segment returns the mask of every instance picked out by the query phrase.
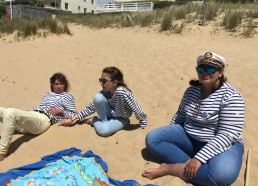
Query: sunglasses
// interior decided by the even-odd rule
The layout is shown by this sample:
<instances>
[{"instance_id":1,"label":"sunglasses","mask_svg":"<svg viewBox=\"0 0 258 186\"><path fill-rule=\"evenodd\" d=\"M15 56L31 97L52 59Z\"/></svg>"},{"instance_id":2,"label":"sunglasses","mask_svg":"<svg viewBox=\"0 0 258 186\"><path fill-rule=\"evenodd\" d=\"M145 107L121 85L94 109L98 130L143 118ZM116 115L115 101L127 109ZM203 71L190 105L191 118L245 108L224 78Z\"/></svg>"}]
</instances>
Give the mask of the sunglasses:
<instances>
[{"instance_id":1,"label":"sunglasses","mask_svg":"<svg viewBox=\"0 0 258 186\"><path fill-rule=\"evenodd\" d=\"M99 78L99 82L103 84L103 85L107 83L108 82L112 82L103 78Z\"/></svg>"},{"instance_id":2,"label":"sunglasses","mask_svg":"<svg viewBox=\"0 0 258 186\"><path fill-rule=\"evenodd\" d=\"M198 74L204 74L202 73L207 72L209 74L214 74L217 70L222 69L220 67L208 66L204 67L206 66L198 66L197 68L196 66L196 70Z\"/></svg>"}]
</instances>

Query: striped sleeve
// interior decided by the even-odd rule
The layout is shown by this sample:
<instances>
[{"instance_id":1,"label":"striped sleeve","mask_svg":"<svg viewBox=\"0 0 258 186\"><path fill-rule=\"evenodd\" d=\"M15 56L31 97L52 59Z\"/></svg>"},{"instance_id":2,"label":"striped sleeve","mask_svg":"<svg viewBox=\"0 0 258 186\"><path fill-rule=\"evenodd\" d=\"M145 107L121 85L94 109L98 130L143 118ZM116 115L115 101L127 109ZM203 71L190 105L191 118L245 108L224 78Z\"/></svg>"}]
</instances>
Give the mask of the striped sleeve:
<instances>
[{"instance_id":1,"label":"striped sleeve","mask_svg":"<svg viewBox=\"0 0 258 186\"><path fill-rule=\"evenodd\" d=\"M77 114L77 118L80 120L78 121L83 121L84 118L96 112L96 110L93 102L92 102L87 106L83 108L85 109L83 109L79 112ZM104 97L106 97L107 99L108 95L108 91L102 90L98 93L100 93L104 95Z\"/></svg>"},{"instance_id":2,"label":"striped sleeve","mask_svg":"<svg viewBox=\"0 0 258 186\"><path fill-rule=\"evenodd\" d=\"M244 112L245 106L244 102L242 98L238 93L235 93L225 100L221 107L220 113L219 124L217 135L204 146L195 156L195 158L196 158L202 162L205 163L210 159L216 155L230 148L233 142L237 141L240 138L242 131L244 123Z\"/></svg>"},{"instance_id":3,"label":"striped sleeve","mask_svg":"<svg viewBox=\"0 0 258 186\"><path fill-rule=\"evenodd\" d=\"M94 113L96 110L94 106L93 102L92 102L82 110L81 111L77 113L77 116L80 121L83 121L84 118Z\"/></svg>"},{"instance_id":4,"label":"striped sleeve","mask_svg":"<svg viewBox=\"0 0 258 186\"><path fill-rule=\"evenodd\" d=\"M76 109L74 97L70 94L68 94L63 98L62 102L63 100L63 104L65 108L64 110L65 112L64 111L64 116L65 118L69 118L73 117L76 113Z\"/></svg>"},{"instance_id":5,"label":"striped sleeve","mask_svg":"<svg viewBox=\"0 0 258 186\"><path fill-rule=\"evenodd\" d=\"M64 92L59 94L52 92L48 92L44 94L44 95L39 106L37 106L29 110L34 111L41 111L45 113L50 119L52 124L59 122L61 119L70 118L74 116L77 112L76 111L75 101L73 96L69 93L68 92ZM55 108L62 109L64 112L64 114L51 114L48 110L51 108Z\"/></svg>"},{"instance_id":6,"label":"striped sleeve","mask_svg":"<svg viewBox=\"0 0 258 186\"><path fill-rule=\"evenodd\" d=\"M139 122L141 128L142 128L146 127L148 123L147 120L147 116L143 111L143 110L137 101L131 93L129 94L125 94L125 100L126 102L133 111L134 112L136 117Z\"/></svg>"},{"instance_id":7,"label":"striped sleeve","mask_svg":"<svg viewBox=\"0 0 258 186\"><path fill-rule=\"evenodd\" d=\"M183 97L176 113L174 114L170 123L170 125L175 124L179 124L183 125L185 121L186 117L186 113L184 109L185 107L185 101L187 100L187 96L186 92L188 91L186 91Z\"/></svg>"}]
</instances>

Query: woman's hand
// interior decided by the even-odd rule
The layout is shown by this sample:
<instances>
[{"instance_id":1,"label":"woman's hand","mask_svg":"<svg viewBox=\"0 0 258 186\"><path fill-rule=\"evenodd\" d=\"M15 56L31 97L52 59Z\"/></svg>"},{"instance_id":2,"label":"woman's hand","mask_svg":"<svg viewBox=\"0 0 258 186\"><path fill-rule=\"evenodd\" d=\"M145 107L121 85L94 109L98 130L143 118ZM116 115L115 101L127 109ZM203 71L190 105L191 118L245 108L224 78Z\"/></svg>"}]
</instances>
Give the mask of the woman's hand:
<instances>
[{"instance_id":1,"label":"woman's hand","mask_svg":"<svg viewBox=\"0 0 258 186\"><path fill-rule=\"evenodd\" d=\"M69 127L73 122L72 118L68 118L70 119L64 119L58 122L59 123L58 126L60 126Z\"/></svg>"},{"instance_id":2,"label":"woman's hand","mask_svg":"<svg viewBox=\"0 0 258 186\"><path fill-rule=\"evenodd\" d=\"M198 159L194 158L192 158L187 164L186 162L186 166L184 168L184 174L183 172L184 176L188 179L191 179L196 176L196 174L201 165L201 163Z\"/></svg>"},{"instance_id":3,"label":"woman's hand","mask_svg":"<svg viewBox=\"0 0 258 186\"><path fill-rule=\"evenodd\" d=\"M61 115L59 114L64 115L64 110L57 108L52 108L48 109L48 112L53 115Z\"/></svg>"}]
</instances>

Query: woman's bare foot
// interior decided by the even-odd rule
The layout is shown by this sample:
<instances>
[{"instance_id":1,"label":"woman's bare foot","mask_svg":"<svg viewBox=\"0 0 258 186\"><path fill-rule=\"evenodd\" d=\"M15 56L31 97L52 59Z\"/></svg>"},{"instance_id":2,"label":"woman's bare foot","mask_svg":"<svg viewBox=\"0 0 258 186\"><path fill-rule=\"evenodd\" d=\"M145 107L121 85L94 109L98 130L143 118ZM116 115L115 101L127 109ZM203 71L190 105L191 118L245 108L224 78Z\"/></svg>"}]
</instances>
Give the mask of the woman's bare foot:
<instances>
[{"instance_id":1,"label":"woman's bare foot","mask_svg":"<svg viewBox=\"0 0 258 186\"><path fill-rule=\"evenodd\" d=\"M94 117L86 118L83 123L85 123L91 125L92 125L92 121L94 118L97 119L99 118L96 116L92 116Z\"/></svg>"},{"instance_id":2,"label":"woman's bare foot","mask_svg":"<svg viewBox=\"0 0 258 186\"><path fill-rule=\"evenodd\" d=\"M144 171L143 170L142 176L147 178L151 180L153 179L167 175L167 164L164 163L159 166L161 167L155 168L151 168Z\"/></svg>"},{"instance_id":3,"label":"woman's bare foot","mask_svg":"<svg viewBox=\"0 0 258 186\"><path fill-rule=\"evenodd\" d=\"M162 163L159 168L151 168L144 171L143 170L142 176L147 178L151 180L153 179L167 175L170 175L178 177L184 180L186 180L183 175L184 167L185 167L185 163L169 164Z\"/></svg>"},{"instance_id":4,"label":"woman's bare foot","mask_svg":"<svg viewBox=\"0 0 258 186\"><path fill-rule=\"evenodd\" d=\"M0 161L2 161L6 158L6 154L0 154Z\"/></svg>"}]
</instances>

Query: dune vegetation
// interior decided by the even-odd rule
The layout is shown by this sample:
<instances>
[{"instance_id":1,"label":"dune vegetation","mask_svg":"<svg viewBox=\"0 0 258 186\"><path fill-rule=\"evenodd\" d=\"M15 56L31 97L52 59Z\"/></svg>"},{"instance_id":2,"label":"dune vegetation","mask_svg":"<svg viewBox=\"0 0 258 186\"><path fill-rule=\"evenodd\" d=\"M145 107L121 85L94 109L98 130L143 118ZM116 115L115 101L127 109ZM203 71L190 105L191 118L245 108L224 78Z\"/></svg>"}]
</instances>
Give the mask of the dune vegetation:
<instances>
[{"instance_id":1,"label":"dune vegetation","mask_svg":"<svg viewBox=\"0 0 258 186\"><path fill-rule=\"evenodd\" d=\"M3 17L0 20L0 35L16 33L16 36L25 38L32 35L43 36L47 36L48 33L61 34L72 34L68 27L69 23L73 23L82 25L96 29L114 27L120 28L137 26L142 27L150 27L154 26L158 27L159 32L181 33L189 25L198 25L203 26L212 22L215 23L214 29L221 28L229 32L240 32L240 35L247 38L252 37L256 34L258 13L258 4L254 3L224 3L211 1L202 4L189 2L184 4L175 4L167 5L162 7L157 4L153 11L143 12L124 12L114 13L92 14L63 14L59 12L56 15L56 19L48 18L41 20L23 17L11 20Z\"/></svg>"}]
</instances>

